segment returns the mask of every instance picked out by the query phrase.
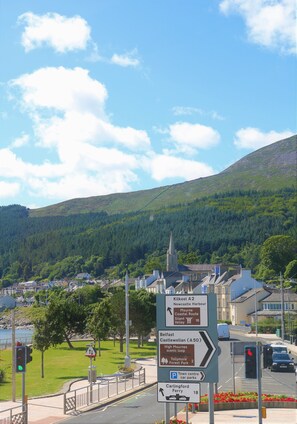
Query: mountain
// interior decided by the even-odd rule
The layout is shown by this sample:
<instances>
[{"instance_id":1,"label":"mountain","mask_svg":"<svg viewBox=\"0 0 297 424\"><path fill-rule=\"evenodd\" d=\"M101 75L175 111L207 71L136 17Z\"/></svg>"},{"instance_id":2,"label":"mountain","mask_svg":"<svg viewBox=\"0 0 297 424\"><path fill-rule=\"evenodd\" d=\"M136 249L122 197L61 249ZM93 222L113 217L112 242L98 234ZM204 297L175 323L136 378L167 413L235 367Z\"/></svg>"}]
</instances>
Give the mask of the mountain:
<instances>
[{"instance_id":1,"label":"mountain","mask_svg":"<svg viewBox=\"0 0 297 424\"><path fill-rule=\"evenodd\" d=\"M114 271L117 279L121 269L125 271L125 264L129 264L129 270L136 276L157 269L165 269L161 262L168 245L169 234L173 230L176 249L184 255L188 255L198 263L221 262L238 264L256 270L260 260L259 252L262 245L270 236L285 235L296 239L296 212L297 208L296 189L296 148L297 140L295 136L263 148L243 158L219 174L210 177L150 190L72 200L40 209L31 210L19 205L0 207L0 287L21 280L71 277L81 272L87 272L99 277Z\"/></svg>"},{"instance_id":2,"label":"mountain","mask_svg":"<svg viewBox=\"0 0 297 424\"><path fill-rule=\"evenodd\" d=\"M92 213L104 211L110 215L122 213L128 213L140 211L155 211L176 205L183 205L190 204L196 200L217 194L221 194L239 191L276 191L286 188L297 189L297 135L290 137L262 148L244 157L217 175L201 178L186 182L147 190L74 199L41 208L30 210L30 217L62 216Z\"/></svg>"}]
</instances>

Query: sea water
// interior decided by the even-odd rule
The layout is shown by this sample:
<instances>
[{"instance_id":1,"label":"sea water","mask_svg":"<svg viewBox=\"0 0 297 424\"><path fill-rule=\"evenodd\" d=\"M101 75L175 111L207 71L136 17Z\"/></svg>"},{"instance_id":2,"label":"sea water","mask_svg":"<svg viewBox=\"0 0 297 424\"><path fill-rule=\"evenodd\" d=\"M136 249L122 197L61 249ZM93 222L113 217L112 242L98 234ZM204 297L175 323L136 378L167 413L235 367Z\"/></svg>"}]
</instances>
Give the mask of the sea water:
<instances>
[{"instance_id":1,"label":"sea water","mask_svg":"<svg viewBox=\"0 0 297 424\"><path fill-rule=\"evenodd\" d=\"M15 340L16 342L20 342L24 344L28 344L32 343L33 329L34 328L16 328L15 333ZM0 349L3 349L11 346L12 340L12 330L10 329L0 329Z\"/></svg>"}]
</instances>

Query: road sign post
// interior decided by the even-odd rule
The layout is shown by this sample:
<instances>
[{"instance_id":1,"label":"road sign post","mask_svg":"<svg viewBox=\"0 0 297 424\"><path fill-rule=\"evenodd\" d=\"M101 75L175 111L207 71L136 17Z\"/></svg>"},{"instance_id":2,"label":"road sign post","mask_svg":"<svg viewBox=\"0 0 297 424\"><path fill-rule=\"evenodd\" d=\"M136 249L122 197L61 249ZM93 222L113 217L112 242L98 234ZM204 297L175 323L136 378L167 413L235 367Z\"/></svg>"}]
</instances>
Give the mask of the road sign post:
<instances>
[{"instance_id":1,"label":"road sign post","mask_svg":"<svg viewBox=\"0 0 297 424\"><path fill-rule=\"evenodd\" d=\"M213 292L208 294L194 295L157 295L157 319L158 341L158 382L181 382L196 383L201 381L214 383L218 382L218 353L217 330L217 321L216 314L210 312L216 310L216 296Z\"/></svg>"},{"instance_id":2,"label":"road sign post","mask_svg":"<svg viewBox=\"0 0 297 424\"><path fill-rule=\"evenodd\" d=\"M88 375L88 379L90 384L90 402L92 402L93 394L93 386L94 378L96 382L96 367L93 367L92 362L93 358L95 361L96 355L96 350L91 343L87 347L86 351L85 356L89 357L90 361L90 363Z\"/></svg>"}]
</instances>

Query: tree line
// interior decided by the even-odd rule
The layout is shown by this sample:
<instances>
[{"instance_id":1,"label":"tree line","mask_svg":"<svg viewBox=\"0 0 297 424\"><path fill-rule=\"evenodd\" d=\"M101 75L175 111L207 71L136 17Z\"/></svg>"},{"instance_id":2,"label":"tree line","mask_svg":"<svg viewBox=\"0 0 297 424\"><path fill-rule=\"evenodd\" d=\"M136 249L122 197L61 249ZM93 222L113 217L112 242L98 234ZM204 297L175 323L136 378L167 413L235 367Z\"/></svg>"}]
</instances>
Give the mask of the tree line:
<instances>
[{"instance_id":1,"label":"tree line","mask_svg":"<svg viewBox=\"0 0 297 424\"><path fill-rule=\"evenodd\" d=\"M165 269L165 258L170 232L173 231L176 249L181 257L195 257L198 263L214 263L219 262L240 263L256 272L261 262L260 253L263 243L272 236L288 236L296 239L296 192L292 189L285 189L275 192L237 191L203 198L186 205L181 204L156 211L109 215L104 212L75 215L32 218L27 208L16 205L0 208L0 270L1 286L7 286L16 281L33 279L38 280L72 277L81 272L89 272L95 278L112 276L120 277L125 269L125 265L129 263L129 275L138 276L145 272L153 272L151 266L160 264L159 269Z\"/></svg>"},{"instance_id":2,"label":"tree line","mask_svg":"<svg viewBox=\"0 0 297 424\"><path fill-rule=\"evenodd\" d=\"M126 301L125 290L121 287L103 293L99 287L89 285L71 292L61 289L53 289L48 293L41 291L37 293L31 315L34 326L33 347L41 352L41 374L44 378L44 353L52 346L56 346L66 341L71 350L73 347L72 340L74 336L90 335L98 345L98 355L101 357L100 342L109 338L118 339L121 353L123 351L126 329L125 325L126 309ZM156 324L156 300L155 295L144 290L129 290L129 317L131 321L130 335L137 337L139 347L142 343L144 338L148 336Z\"/></svg>"}]
</instances>

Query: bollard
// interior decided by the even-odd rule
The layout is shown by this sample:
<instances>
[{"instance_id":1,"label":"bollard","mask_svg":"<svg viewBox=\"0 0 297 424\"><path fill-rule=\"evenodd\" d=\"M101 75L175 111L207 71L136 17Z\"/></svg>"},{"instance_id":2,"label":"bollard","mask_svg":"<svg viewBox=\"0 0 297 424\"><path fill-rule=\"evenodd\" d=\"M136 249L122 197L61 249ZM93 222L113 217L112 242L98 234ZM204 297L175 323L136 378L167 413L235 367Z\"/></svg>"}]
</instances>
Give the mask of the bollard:
<instances>
[{"instance_id":1,"label":"bollard","mask_svg":"<svg viewBox=\"0 0 297 424\"><path fill-rule=\"evenodd\" d=\"M267 417L266 414L266 407L262 407L262 418L266 418Z\"/></svg>"}]
</instances>

